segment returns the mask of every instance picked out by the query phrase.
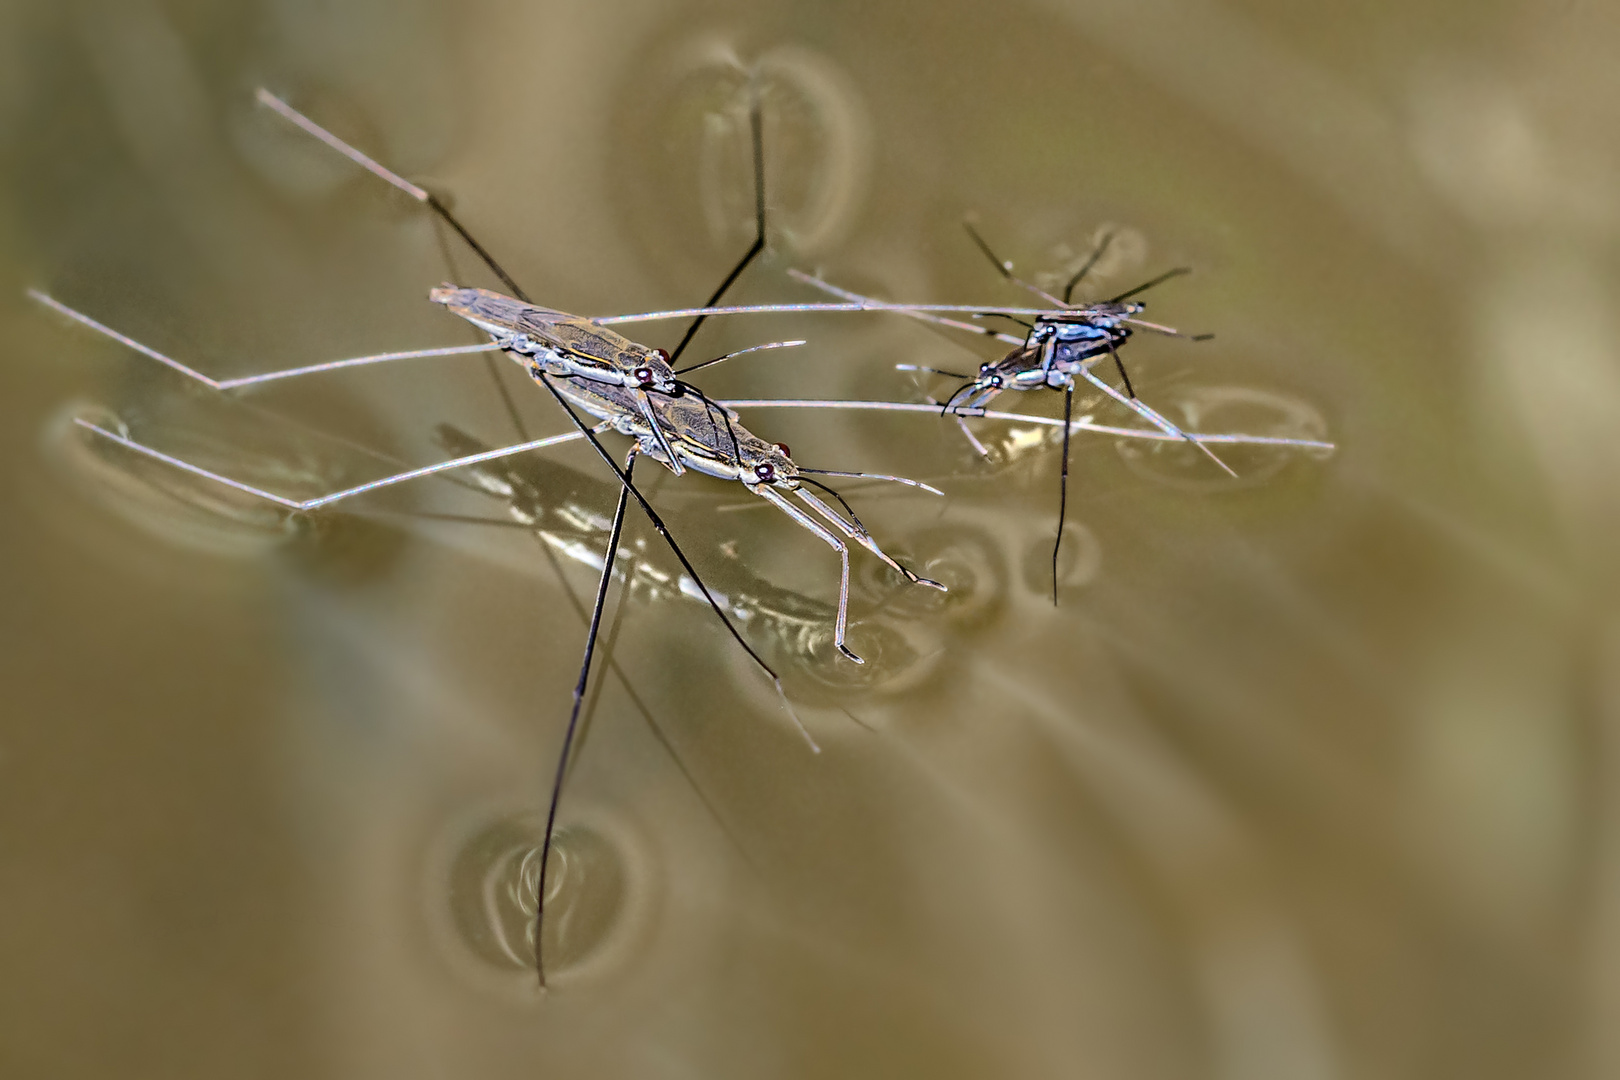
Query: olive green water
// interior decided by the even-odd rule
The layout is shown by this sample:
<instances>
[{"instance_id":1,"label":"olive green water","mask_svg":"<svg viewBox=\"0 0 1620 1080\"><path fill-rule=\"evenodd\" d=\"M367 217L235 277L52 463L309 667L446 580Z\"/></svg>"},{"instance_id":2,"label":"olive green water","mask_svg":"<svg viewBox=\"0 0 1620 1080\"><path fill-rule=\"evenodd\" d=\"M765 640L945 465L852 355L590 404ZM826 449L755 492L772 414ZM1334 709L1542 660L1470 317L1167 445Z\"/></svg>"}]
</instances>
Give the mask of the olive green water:
<instances>
[{"instance_id":1,"label":"olive green water","mask_svg":"<svg viewBox=\"0 0 1620 1080\"><path fill-rule=\"evenodd\" d=\"M1612 535L1619 516L1617 15L1596 4L1299 5L1158 0L983 4L191 3L115 0L0 6L2 513L0 517L0 1072L3 1076L1488 1078L1613 1076L1620 1068L1619 648ZM424 511L504 515L502 505L432 481L301 523L105 450L63 425L97 407L155 445L291 494L326 490L439 456L432 427L449 422L491 444L516 436L477 356L364 369L223 402L22 298L34 286L215 375L470 339L424 293L443 278L491 282L416 206L252 106L260 83L441 193L539 300L588 315L700 303L750 238L740 87L751 64L764 88L772 251L738 286L739 300L815 299L782 274L791 265L888 297L1019 304L958 229L967 211L1022 272L1062 278L1107 227L1116 234L1094 296L1181 263L1197 272L1150 293L1150 316L1215 341L1136 340L1127 354L1143 398L1201 430L1325 431L1334 456L1233 451L1239 482L1184 452L1076 436L1061 607L1046 596L1059 455L1031 431L983 425L990 465L935 416L747 412L748 427L813 465L901 472L938 483L947 497L851 487L873 535L954 586L942 603L900 586L855 552L857 672L754 626L824 752L811 755L760 675L699 606L645 589L629 602L564 807L551 992L536 993L512 899L555 755L583 635L566 593L588 594L591 573L516 530L435 522ZM921 399L896 361L963 368L994 348L878 315L713 322L697 341L706 355L776 337L812 343L704 373L711 395ZM641 470L717 590L772 589L804 606L833 600L838 562L825 547L733 486ZM554 406L512 378L529 431L562 431ZM577 447L538 457L599 475ZM649 567L673 566L637 521ZM667 347L678 323L632 333ZM1101 423L1132 418L1087 400Z\"/></svg>"}]
</instances>

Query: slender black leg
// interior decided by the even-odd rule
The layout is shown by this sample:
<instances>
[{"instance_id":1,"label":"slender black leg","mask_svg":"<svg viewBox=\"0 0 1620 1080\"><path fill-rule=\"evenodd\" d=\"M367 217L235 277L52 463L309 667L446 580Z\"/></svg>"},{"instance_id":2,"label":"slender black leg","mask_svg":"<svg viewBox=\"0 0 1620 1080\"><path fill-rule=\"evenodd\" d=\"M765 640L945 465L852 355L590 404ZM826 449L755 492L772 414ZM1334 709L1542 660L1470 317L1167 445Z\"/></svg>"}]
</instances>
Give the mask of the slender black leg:
<instances>
[{"instance_id":1,"label":"slender black leg","mask_svg":"<svg viewBox=\"0 0 1620 1080\"><path fill-rule=\"evenodd\" d=\"M732 636L756 663L772 680L785 704L787 699L778 675L745 640L718 604L659 516L600 442L592 428L580 417L557 390L550 376L541 376L540 380L566 414L573 425L614 473L620 483L634 498L703 594L706 600ZM519 299L529 302L521 290L436 198L430 195L427 203L462 237ZM760 231L755 247L762 247L764 214L762 158L759 109L756 95L751 107L755 147L757 216ZM751 253L730 277L736 276L757 251ZM513 408L513 418L522 428ZM729 278L722 291L730 284Z\"/></svg>"},{"instance_id":2,"label":"slender black leg","mask_svg":"<svg viewBox=\"0 0 1620 1080\"><path fill-rule=\"evenodd\" d=\"M998 257L969 220L963 220L963 226L975 244L994 266L999 274L1006 280L1026 290L1057 307L1065 307L1065 302L1014 274L1007 263Z\"/></svg>"},{"instance_id":3,"label":"slender black leg","mask_svg":"<svg viewBox=\"0 0 1620 1080\"><path fill-rule=\"evenodd\" d=\"M1015 279L1004 261L999 258L970 221L964 221L963 226L975 244L992 264L1002 277L1010 281Z\"/></svg>"},{"instance_id":4,"label":"slender black leg","mask_svg":"<svg viewBox=\"0 0 1620 1080\"><path fill-rule=\"evenodd\" d=\"M1191 269L1187 267L1179 267L1168 271L1123 293L1109 299L1106 303L1117 303L1139 294L1173 278L1191 273Z\"/></svg>"},{"instance_id":5,"label":"slender black leg","mask_svg":"<svg viewBox=\"0 0 1620 1080\"><path fill-rule=\"evenodd\" d=\"M573 694L572 707L559 757L550 798L537 878L534 954L540 986L545 986L543 955L543 931L547 868L560 796L582 707L608 589L611 582L630 491L629 485L635 454L633 448L624 468L624 483L621 488L604 560L604 564L588 627L583 660Z\"/></svg>"},{"instance_id":6,"label":"slender black leg","mask_svg":"<svg viewBox=\"0 0 1620 1080\"><path fill-rule=\"evenodd\" d=\"M530 304L530 299L517 284L435 195L429 193L426 204L447 223L459 235L511 293L516 298Z\"/></svg>"},{"instance_id":7,"label":"slender black leg","mask_svg":"<svg viewBox=\"0 0 1620 1080\"><path fill-rule=\"evenodd\" d=\"M1065 396L1062 458L1060 480L1060 510L1052 558L1053 584L1053 598L1054 606L1058 606L1058 559L1062 540L1066 514L1066 503L1069 466L1073 387L1070 385L1065 387Z\"/></svg>"},{"instance_id":8,"label":"slender black leg","mask_svg":"<svg viewBox=\"0 0 1620 1080\"><path fill-rule=\"evenodd\" d=\"M765 186L762 135L762 116L757 88L750 86L750 123L753 157L756 222L756 237L747 251L703 306L714 307L744 270L765 247L766 233ZM692 322L670 356L671 366L680 357L705 319L705 315L699 315Z\"/></svg>"},{"instance_id":9,"label":"slender black leg","mask_svg":"<svg viewBox=\"0 0 1620 1080\"><path fill-rule=\"evenodd\" d=\"M1113 238L1113 233L1109 232L1104 235L1094 250L1077 272L1067 283L1063 292L1062 297L1065 304L1070 304L1073 290L1086 276L1093 268L1109 246Z\"/></svg>"},{"instance_id":10,"label":"slender black leg","mask_svg":"<svg viewBox=\"0 0 1620 1080\"><path fill-rule=\"evenodd\" d=\"M555 387L551 376L542 373L539 379L587 440L598 455L614 473L621 484L639 504L653 526L672 551L731 635L772 681L785 705L787 700L780 678L740 633L713 596L662 520L597 438L595 433L579 416Z\"/></svg>"},{"instance_id":11,"label":"slender black leg","mask_svg":"<svg viewBox=\"0 0 1620 1080\"><path fill-rule=\"evenodd\" d=\"M1134 400L1137 397L1117 349L1111 343L1109 350L1117 370L1121 378L1128 397Z\"/></svg>"}]
</instances>

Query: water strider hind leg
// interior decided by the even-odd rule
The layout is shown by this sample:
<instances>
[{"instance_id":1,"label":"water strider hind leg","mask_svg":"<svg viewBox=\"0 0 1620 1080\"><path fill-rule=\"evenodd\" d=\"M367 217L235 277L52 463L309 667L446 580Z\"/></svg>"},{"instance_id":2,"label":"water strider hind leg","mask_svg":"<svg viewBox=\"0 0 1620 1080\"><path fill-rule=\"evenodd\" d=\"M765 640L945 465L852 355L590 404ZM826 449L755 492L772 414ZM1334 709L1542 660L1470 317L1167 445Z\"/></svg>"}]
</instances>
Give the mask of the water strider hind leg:
<instances>
[{"instance_id":1,"label":"water strider hind leg","mask_svg":"<svg viewBox=\"0 0 1620 1080\"><path fill-rule=\"evenodd\" d=\"M571 708L551 790L536 882L536 913L534 927L534 958L540 986L545 987L543 940L546 876L562 788L580 717L608 590L613 577L613 568L622 535L622 530L630 494L630 482L637 450L633 446L627 457L624 471L627 483L621 485L597 590L589 622L582 663L573 693Z\"/></svg>"}]
</instances>

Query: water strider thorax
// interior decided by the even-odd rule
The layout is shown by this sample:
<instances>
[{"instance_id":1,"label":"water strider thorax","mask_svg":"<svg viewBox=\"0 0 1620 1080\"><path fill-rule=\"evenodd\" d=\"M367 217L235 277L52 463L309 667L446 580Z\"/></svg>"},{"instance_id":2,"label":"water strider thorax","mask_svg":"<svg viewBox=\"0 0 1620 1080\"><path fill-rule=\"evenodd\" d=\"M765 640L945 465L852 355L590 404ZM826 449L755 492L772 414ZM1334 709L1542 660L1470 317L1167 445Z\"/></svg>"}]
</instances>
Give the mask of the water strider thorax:
<instances>
[{"instance_id":1,"label":"water strider thorax","mask_svg":"<svg viewBox=\"0 0 1620 1080\"><path fill-rule=\"evenodd\" d=\"M955 392L947 406L952 411L972 411L984 408L1003 391L1068 387L1079 368L1115 352L1133 333L1125 321L1143 309L1140 303L1102 303L1091 306L1037 317L1023 344L998 360L983 363L974 379Z\"/></svg>"},{"instance_id":2,"label":"water strider thorax","mask_svg":"<svg viewBox=\"0 0 1620 1080\"><path fill-rule=\"evenodd\" d=\"M674 397L640 395L621 386L564 379L556 387L570 403L611 424L620 433L636 439L641 453L671 468L691 468L716 478L739 481L751 489L765 485L792 492L799 487L798 468L783 445L767 442L746 429L735 411L690 395Z\"/></svg>"}]
</instances>

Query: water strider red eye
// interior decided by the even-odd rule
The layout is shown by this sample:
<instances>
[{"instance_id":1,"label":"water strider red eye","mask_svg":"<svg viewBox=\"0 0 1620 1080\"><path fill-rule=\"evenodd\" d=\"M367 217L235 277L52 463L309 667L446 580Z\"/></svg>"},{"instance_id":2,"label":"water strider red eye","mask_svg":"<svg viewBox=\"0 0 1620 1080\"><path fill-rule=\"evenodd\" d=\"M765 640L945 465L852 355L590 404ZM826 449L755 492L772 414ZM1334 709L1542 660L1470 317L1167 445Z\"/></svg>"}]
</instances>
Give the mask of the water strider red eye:
<instances>
[{"instance_id":1,"label":"water strider red eye","mask_svg":"<svg viewBox=\"0 0 1620 1080\"><path fill-rule=\"evenodd\" d=\"M670 354L661 348L652 350L651 356L656 361L666 366L670 363Z\"/></svg>"},{"instance_id":2,"label":"water strider red eye","mask_svg":"<svg viewBox=\"0 0 1620 1080\"><path fill-rule=\"evenodd\" d=\"M1003 384L1003 380L1001 376L997 375L991 377L988 381L990 386L993 388L1001 388Z\"/></svg>"},{"instance_id":3,"label":"water strider red eye","mask_svg":"<svg viewBox=\"0 0 1620 1080\"><path fill-rule=\"evenodd\" d=\"M769 483L773 481L775 476L775 469L770 463L763 463L756 466L754 470L756 475L760 481Z\"/></svg>"},{"instance_id":4,"label":"water strider red eye","mask_svg":"<svg viewBox=\"0 0 1620 1080\"><path fill-rule=\"evenodd\" d=\"M788 445L784 443L774 443L775 447L782 452L785 457L791 458L792 456L791 451Z\"/></svg>"},{"instance_id":5,"label":"water strider red eye","mask_svg":"<svg viewBox=\"0 0 1620 1080\"><path fill-rule=\"evenodd\" d=\"M651 384L654 379L652 369L643 365L633 370L632 375L634 379L644 387Z\"/></svg>"}]
</instances>

